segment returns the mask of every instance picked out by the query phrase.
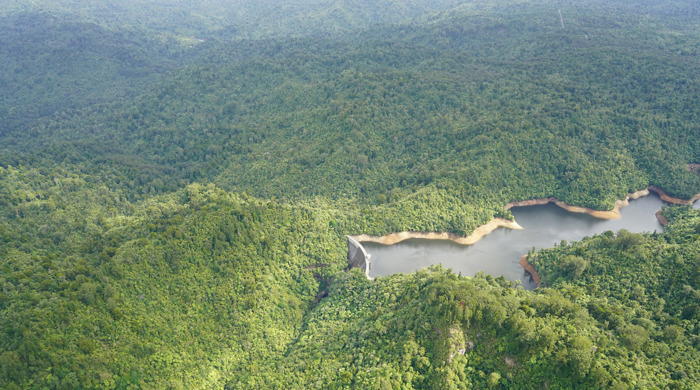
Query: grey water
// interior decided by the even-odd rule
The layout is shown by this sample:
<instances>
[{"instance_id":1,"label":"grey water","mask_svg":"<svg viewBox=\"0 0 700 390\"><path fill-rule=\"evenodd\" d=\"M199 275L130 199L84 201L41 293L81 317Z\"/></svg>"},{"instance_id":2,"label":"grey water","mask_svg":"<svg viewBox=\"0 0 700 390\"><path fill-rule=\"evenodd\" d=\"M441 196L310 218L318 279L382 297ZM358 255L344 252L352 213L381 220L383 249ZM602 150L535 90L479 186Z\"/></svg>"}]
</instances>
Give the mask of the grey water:
<instances>
[{"instance_id":1,"label":"grey water","mask_svg":"<svg viewBox=\"0 0 700 390\"><path fill-rule=\"evenodd\" d=\"M434 264L441 264L457 273L470 276L482 271L495 277L503 275L506 279L514 281L520 280L524 288L531 289L536 288L529 274L519 265L519 258L533 248L540 249L554 246L562 241L578 241L585 237L609 231L618 232L621 228L635 233L660 231L664 229L655 216L655 212L661 209L664 204L655 194L631 201L629 205L621 210L622 218L615 220L602 220L586 214L569 212L553 204L511 208L516 221L525 229L519 230L500 228L489 234L473 245L462 245L446 240L411 239L389 246L375 243L363 242L363 246L371 255L370 276L375 277L416 271ZM698 208L699 201L693 206Z\"/></svg>"}]
</instances>

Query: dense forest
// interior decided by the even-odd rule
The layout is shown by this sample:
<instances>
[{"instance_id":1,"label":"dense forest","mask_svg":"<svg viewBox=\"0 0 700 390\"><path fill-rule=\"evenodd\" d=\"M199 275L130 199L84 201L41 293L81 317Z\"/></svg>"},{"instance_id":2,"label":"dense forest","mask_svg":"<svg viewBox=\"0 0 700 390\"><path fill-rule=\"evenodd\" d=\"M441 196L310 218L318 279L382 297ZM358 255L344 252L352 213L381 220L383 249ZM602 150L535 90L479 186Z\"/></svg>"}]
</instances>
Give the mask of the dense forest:
<instances>
[{"instance_id":1,"label":"dense forest","mask_svg":"<svg viewBox=\"0 0 700 390\"><path fill-rule=\"evenodd\" d=\"M700 174L690 165L700 163L700 12L692 0L613 2L598 0L548 2L535 0L463 1L200 1L141 1L13 0L0 4L0 389L357 388L397 389L542 388L690 389L700 381L700 210L672 205L662 211L670 223L661 233L610 232L528 254L543 281L531 292L497 275L458 275L440 267L368 280L361 271L347 269L345 235L442 230L464 236L495 217L514 218L503 206L511 201L554 196L569 204L607 211L628 194L654 184L676 198L689 199L700 192Z\"/></svg>"}]
</instances>

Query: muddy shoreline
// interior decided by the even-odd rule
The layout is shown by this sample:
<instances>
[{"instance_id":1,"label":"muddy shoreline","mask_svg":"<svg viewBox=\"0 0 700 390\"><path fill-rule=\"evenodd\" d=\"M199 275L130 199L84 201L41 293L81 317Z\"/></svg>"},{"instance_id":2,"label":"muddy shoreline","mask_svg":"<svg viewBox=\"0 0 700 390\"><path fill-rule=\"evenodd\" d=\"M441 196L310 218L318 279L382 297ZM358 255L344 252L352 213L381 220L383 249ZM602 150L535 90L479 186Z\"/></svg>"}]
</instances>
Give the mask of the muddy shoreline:
<instances>
[{"instance_id":1,"label":"muddy shoreline","mask_svg":"<svg viewBox=\"0 0 700 390\"><path fill-rule=\"evenodd\" d=\"M512 229L523 229L517 222L499 218L495 218L485 224L478 227L468 236L460 236L454 233L442 232L413 232L407 231L379 236L371 236L365 234L350 236L359 242L372 242L387 245L392 245L410 239L448 240L463 245L472 245L488 234L500 227ZM617 200L612 210L606 211L571 205L561 201L554 197L543 198L509 202L504 207L505 211L515 207L521 207L547 204L552 203L570 212L588 214L599 219L617 219L621 218L620 210L629 205L629 200L649 195L650 191L656 193L664 202L680 205L691 205L700 198L700 192L687 201L669 196L659 187L650 185L645 189L631 193L624 199ZM535 285L539 287L541 278L534 266L527 261L527 255L523 255L518 263L532 276ZM664 227L668 223L659 210L655 216Z\"/></svg>"},{"instance_id":2,"label":"muddy shoreline","mask_svg":"<svg viewBox=\"0 0 700 390\"><path fill-rule=\"evenodd\" d=\"M663 215L662 210L658 210L655 214L656 217L660 224L665 227L666 226L667 226L669 222Z\"/></svg>"},{"instance_id":3,"label":"muddy shoreline","mask_svg":"<svg viewBox=\"0 0 700 390\"><path fill-rule=\"evenodd\" d=\"M649 184L648 189L630 193L626 199L616 201L613 210L607 211L602 211L576 206L572 206L560 201L554 197L522 201L510 202L506 205L506 209L517 207L535 205L542 205L552 203L568 211L586 213L595 217L605 219L615 219L620 218L620 209L630 204L628 199L637 199L641 197L649 195L650 191L656 193L662 201L678 205L691 205L696 201L700 199L700 193L696 194L689 200L680 199L669 196L660 188ZM520 258L519 262L520 266L531 275L536 287L540 287L541 278L534 266L528 262L526 254ZM654 214L664 228L669 222L663 215L661 209Z\"/></svg>"},{"instance_id":4,"label":"muddy shoreline","mask_svg":"<svg viewBox=\"0 0 700 390\"><path fill-rule=\"evenodd\" d=\"M478 227L468 236L460 236L454 233L440 232L411 232L407 231L380 236L372 236L364 234L353 236L351 237L360 242L372 242L387 245L391 245L410 239L449 240L462 245L471 245L477 242L483 237L498 228L503 227L511 229L523 229L517 222L499 218L495 218L485 224Z\"/></svg>"},{"instance_id":5,"label":"muddy shoreline","mask_svg":"<svg viewBox=\"0 0 700 390\"><path fill-rule=\"evenodd\" d=\"M519 263L519 265L527 271L531 276L536 287L537 288L540 286L541 278L539 274L532 264L529 263L527 259L528 255L524 255L520 258Z\"/></svg>"},{"instance_id":6,"label":"muddy shoreline","mask_svg":"<svg viewBox=\"0 0 700 390\"><path fill-rule=\"evenodd\" d=\"M602 219L618 219L621 217L620 210L621 209L629 205L629 199L638 199L638 198L649 195L649 189L644 189L630 194L623 200L617 200L614 205L613 209L608 211L597 210L585 207L570 205L559 200L555 197L544 198L510 202L506 204L505 209L508 210L513 207L520 207L536 205L543 205L552 203L570 212L589 214L594 217Z\"/></svg>"},{"instance_id":7,"label":"muddy shoreline","mask_svg":"<svg viewBox=\"0 0 700 390\"><path fill-rule=\"evenodd\" d=\"M666 202L678 205L692 205L696 201L700 199L700 193L696 194L688 200L681 199L669 196L661 188L651 185L647 189L654 192L660 197L660 199Z\"/></svg>"}]
</instances>

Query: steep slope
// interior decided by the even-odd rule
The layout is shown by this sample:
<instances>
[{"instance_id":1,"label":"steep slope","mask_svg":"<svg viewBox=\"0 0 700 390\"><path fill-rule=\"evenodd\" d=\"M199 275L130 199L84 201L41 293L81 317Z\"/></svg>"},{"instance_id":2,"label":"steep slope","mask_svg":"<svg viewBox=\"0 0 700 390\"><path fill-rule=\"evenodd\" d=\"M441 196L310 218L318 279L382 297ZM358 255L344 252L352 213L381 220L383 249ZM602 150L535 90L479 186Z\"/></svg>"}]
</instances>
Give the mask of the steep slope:
<instances>
[{"instance_id":1,"label":"steep slope","mask_svg":"<svg viewBox=\"0 0 700 390\"><path fill-rule=\"evenodd\" d=\"M56 171L47 179L37 172L0 168L3 185L0 195L2 208L0 237L0 382L3 388L27 388L33 386L53 388L167 388L178 384L187 388L221 388L231 369L254 363L262 365L283 351L294 339L323 279L343 268L344 240L329 227L328 217L316 211L278 205L225 193L213 187L191 186L174 195L152 200L132 209L127 201L114 200L106 187L91 188L78 177L65 177Z\"/></svg>"},{"instance_id":2,"label":"steep slope","mask_svg":"<svg viewBox=\"0 0 700 390\"><path fill-rule=\"evenodd\" d=\"M216 187L192 185L173 195L156 198L134 207L104 186L93 187L79 178L52 172L49 177L30 170L0 169L3 181L0 241L0 317L4 326L0 335L1 380L9 388L25 388L32 384L54 388L221 388L341 388L374 385L409 388L495 386L511 388L629 388L661 385L689 389L698 381L697 304L699 212L686 207L666 210L671 223L663 234L609 233L536 254L533 261L549 287L530 292L515 288L511 282L489 276L460 277L440 268L368 281L361 272L343 272L345 244L340 226L347 217L336 209L291 207L226 193Z\"/></svg>"},{"instance_id":3,"label":"steep slope","mask_svg":"<svg viewBox=\"0 0 700 390\"><path fill-rule=\"evenodd\" d=\"M302 333L280 361L259 371L241 370L229 388L510 388L514 389L617 388L695 388L700 372L697 295L700 266L700 212L687 209L673 209L673 222L665 233L657 235L608 232L600 236L533 254L538 268L551 287L531 291L515 290L510 282L481 275L474 278L459 277L438 267L408 275L395 275L368 282L360 271L343 276L333 283L329 296L311 311ZM582 260L584 267L576 269L574 258Z\"/></svg>"}]
</instances>

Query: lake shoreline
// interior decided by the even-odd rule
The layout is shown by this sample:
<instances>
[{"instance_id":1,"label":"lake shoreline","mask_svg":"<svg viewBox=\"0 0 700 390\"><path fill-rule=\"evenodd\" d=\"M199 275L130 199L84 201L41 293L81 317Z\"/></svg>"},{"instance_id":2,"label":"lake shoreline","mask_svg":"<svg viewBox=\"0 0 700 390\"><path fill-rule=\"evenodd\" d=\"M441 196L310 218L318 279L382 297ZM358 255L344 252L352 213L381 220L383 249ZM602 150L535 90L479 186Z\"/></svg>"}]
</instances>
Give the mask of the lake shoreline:
<instances>
[{"instance_id":1,"label":"lake shoreline","mask_svg":"<svg viewBox=\"0 0 700 390\"><path fill-rule=\"evenodd\" d=\"M500 227L519 230L523 229L517 222L501 218L494 218L485 224L478 227L468 236L461 236L454 233L444 232L429 232L407 231L392 233L381 236L375 236L364 234L350 236L359 242L371 242L386 245L392 245L410 239L448 240L463 245L472 245L491 232ZM570 212L583 213L602 219L619 219L621 215L619 210L630 204L629 200L649 195L649 188L629 194L624 200L617 200L612 210L604 211L578 206L570 205L553 197L508 202L504 207L505 211L514 207L521 207L547 204L552 203ZM653 192L658 191L655 186Z\"/></svg>"},{"instance_id":2,"label":"lake shoreline","mask_svg":"<svg viewBox=\"0 0 700 390\"><path fill-rule=\"evenodd\" d=\"M538 288L540 286L541 278L539 274L532 264L529 263L527 259L528 255L524 255L519 259L519 264L523 269L529 273L532 278L532 279L535 284L535 288Z\"/></svg>"},{"instance_id":3,"label":"lake shoreline","mask_svg":"<svg viewBox=\"0 0 700 390\"><path fill-rule=\"evenodd\" d=\"M507 203L504 208L508 210L514 207L521 207L537 205L543 205L551 203L570 212L588 214L594 217L602 219L617 219L621 218L620 209L621 209L629 205L629 199L638 199L638 198L649 195L649 189L645 189L628 194L624 200L618 199L615 203L613 209L608 211L598 210L585 207L571 205L559 200L555 197L543 198L520 201L515 201Z\"/></svg>"},{"instance_id":4,"label":"lake shoreline","mask_svg":"<svg viewBox=\"0 0 700 390\"><path fill-rule=\"evenodd\" d=\"M666 194L664 190L656 186L650 185L647 189L654 192L660 197L660 199L666 202L678 205L692 205L696 201L700 200L700 193L696 194L688 200L672 197Z\"/></svg>"},{"instance_id":5,"label":"lake shoreline","mask_svg":"<svg viewBox=\"0 0 700 390\"><path fill-rule=\"evenodd\" d=\"M453 233L443 232L424 232L406 231L388 234L383 236L373 236L364 234L352 236L351 237L360 242L372 242L387 245L392 245L410 239L448 240L463 245L472 245L488 234L500 227L519 230L524 229L517 222L508 220L501 218L494 218L485 224L478 227L468 236L461 236Z\"/></svg>"},{"instance_id":6,"label":"lake shoreline","mask_svg":"<svg viewBox=\"0 0 700 390\"><path fill-rule=\"evenodd\" d=\"M572 205L566 203L555 197L541 198L508 202L504 207L505 211L515 207L523 207L537 205L545 205L551 203L565 210L570 212L587 214L600 219L617 219L621 218L620 210L629 205L629 201L649 195L651 191L655 193L665 202L680 205L691 205L700 198L700 192L689 200L685 200L668 196L661 188L650 185L645 189L629 193L626 198L616 200L612 210L607 211ZM485 224L478 227L468 236L462 236L447 232L428 232L406 231L379 236L373 236L365 234L350 236L360 242L372 242L387 245L392 245L410 239L448 240L463 245L472 245L491 232L500 227L519 230L523 229L516 221L512 221L501 218L494 218ZM663 220L659 219L663 225Z\"/></svg>"},{"instance_id":7,"label":"lake shoreline","mask_svg":"<svg viewBox=\"0 0 700 390\"><path fill-rule=\"evenodd\" d=\"M350 236L359 242L370 242L385 245L392 245L410 239L447 240L463 245L471 245L477 242L482 238L500 227L519 230L523 228L517 222L501 218L494 218L485 224L478 227L468 236L461 236L454 233L444 232L426 232L406 231L379 236L373 236L365 234ZM656 193L662 201L680 205L691 205L700 198L700 193L688 200L679 199L668 196L661 188L650 185L645 189L629 193L625 199L618 199L615 203L613 209L606 211L593 209L585 207L570 205L553 197L508 202L504 207L505 211L515 207L522 207L538 205L545 205L551 203L569 212L587 214L596 218L612 220L621 218L620 210L629 205L629 200L647 196L652 192ZM530 274L537 288L540 284L541 277L533 265L529 263L526 255L520 258L519 265ZM664 226L669 222L657 211L656 216L660 223Z\"/></svg>"},{"instance_id":8,"label":"lake shoreline","mask_svg":"<svg viewBox=\"0 0 700 390\"><path fill-rule=\"evenodd\" d=\"M631 193L623 200L617 200L612 210L608 211L603 211L582 207L569 205L560 201L554 197L522 201L510 202L506 205L506 210L514 207L518 207L534 205L542 205L552 203L568 211L573 212L585 213L598 218L607 219L617 219L621 217L620 211L623 207L628 206L630 199L637 199L648 195L652 192L656 193L662 201L678 205L691 205L700 198L700 193L694 195L691 199L687 200L672 197L666 194L661 188L651 185L645 189ZM537 288L540 286L541 278L539 274L532 264L528 262L528 255L523 255L519 261L519 265L530 274ZM655 213L655 215L660 224L665 227L669 222L663 215L661 209Z\"/></svg>"}]
</instances>

